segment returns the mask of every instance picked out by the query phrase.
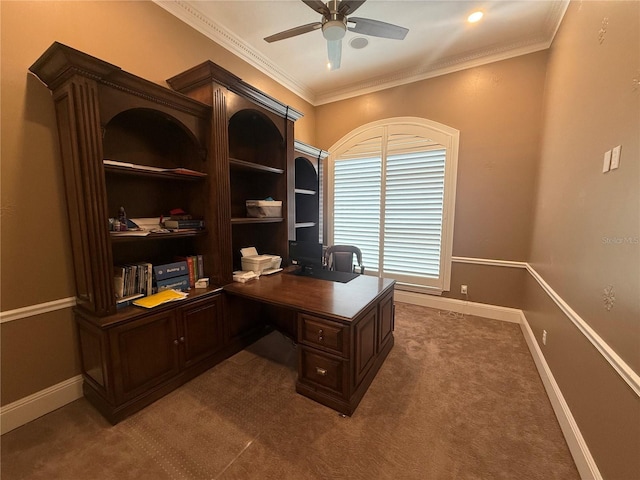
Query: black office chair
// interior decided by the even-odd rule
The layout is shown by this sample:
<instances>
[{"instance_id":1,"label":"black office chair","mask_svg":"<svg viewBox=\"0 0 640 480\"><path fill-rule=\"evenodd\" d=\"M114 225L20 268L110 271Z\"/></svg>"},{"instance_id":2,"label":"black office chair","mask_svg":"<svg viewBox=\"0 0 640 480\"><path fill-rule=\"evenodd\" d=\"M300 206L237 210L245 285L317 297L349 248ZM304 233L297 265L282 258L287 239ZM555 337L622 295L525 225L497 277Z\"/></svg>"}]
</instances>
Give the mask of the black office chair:
<instances>
[{"instance_id":1,"label":"black office chair","mask_svg":"<svg viewBox=\"0 0 640 480\"><path fill-rule=\"evenodd\" d=\"M350 272L364 274L365 267L362 262L362 255L361 250L357 247L349 245L335 245L327 247L324 257L325 266L329 270L345 272ZM357 269L360 271L356 271L356 266L354 266L353 257L355 254L357 261Z\"/></svg>"}]
</instances>

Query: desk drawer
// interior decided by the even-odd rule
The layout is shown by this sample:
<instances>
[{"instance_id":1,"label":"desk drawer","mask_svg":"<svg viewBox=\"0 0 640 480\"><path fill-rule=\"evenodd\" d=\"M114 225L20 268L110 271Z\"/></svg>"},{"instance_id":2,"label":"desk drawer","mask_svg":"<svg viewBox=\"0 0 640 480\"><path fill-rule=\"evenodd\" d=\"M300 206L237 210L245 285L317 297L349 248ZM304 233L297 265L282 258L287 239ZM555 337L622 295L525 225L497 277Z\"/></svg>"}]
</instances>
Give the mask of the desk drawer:
<instances>
[{"instance_id":1,"label":"desk drawer","mask_svg":"<svg viewBox=\"0 0 640 480\"><path fill-rule=\"evenodd\" d=\"M343 356L348 356L348 328L338 323L329 321L325 319L304 314L299 314L299 342L303 344L310 345L335 354Z\"/></svg>"},{"instance_id":2,"label":"desk drawer","mask_svg":"<svg viewBox=\"0 0 640 480\"><path fill-rule=\"evenodd\" d=\"M299 381L308 385L318 386L323 387L342 397L345 393L347 386L347 368L348 362L340 358L322 354L306 347L301 347L299 355Z\"/></svg>"}]
</instances>

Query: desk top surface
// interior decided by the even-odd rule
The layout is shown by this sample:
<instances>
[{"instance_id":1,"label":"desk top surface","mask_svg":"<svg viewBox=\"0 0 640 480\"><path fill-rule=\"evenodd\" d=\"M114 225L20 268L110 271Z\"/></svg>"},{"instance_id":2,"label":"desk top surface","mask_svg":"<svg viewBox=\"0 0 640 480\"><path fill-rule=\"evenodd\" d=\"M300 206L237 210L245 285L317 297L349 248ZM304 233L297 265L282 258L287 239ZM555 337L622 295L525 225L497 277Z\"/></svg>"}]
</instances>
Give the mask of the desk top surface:
<instances>
[{"instance_id":1,"label":"desk top surface","mask_svg":"<svg viewBox=\"0 0 640 480\"><path fill-rule=\"evenodd\" d=\"M396 280L379 278L365 275L361 275L346 283L336 282L282 272L268 276L262 276L258 279L244 283L235 282L224 287L226 292L247 298L285 307L293 308L300 311L338 318L345 321L350 321L357 317L360 312L365 309L380 296L393 289Z\"/></svg>"}]
</instances>

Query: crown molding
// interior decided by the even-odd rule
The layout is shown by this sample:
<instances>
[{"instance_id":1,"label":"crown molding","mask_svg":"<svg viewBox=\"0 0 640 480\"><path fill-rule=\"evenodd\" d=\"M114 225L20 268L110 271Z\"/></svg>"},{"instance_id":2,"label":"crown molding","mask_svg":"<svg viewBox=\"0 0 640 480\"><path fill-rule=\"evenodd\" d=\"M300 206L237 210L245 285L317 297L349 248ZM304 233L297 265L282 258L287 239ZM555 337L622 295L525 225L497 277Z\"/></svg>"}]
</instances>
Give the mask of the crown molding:
<instances>
[{"instance_id":1,"label":"crown molding","mask_svg":"<svg viewBox=\"0 0 640 480\"><path fill-rule=\"evenodd\" d=\"M363 82L357 82L336 90L321 92L314 91L290 75L231 32L201 12L188 0L152 0L158 5L210 39L228 50L314 106L321 105L415 82L543 50L549 48L560 25L569 4L569 0L561 0L553 3L544 22L543 35L527 38L513 44L490 47L462 55L447 58L420 68L413 68L374 78L369 78Z\"/></svg>"},{"instance_id":2,"label":"crown molding","mask_svg":"<svg viewBox=\"0 0 640 480\"><path fill-rule=\"evenodd\" d=\"M231 32L201 12L187 1L181 0L151 0L156 4L204 35L242 59L260 71L284 86L309 103L314 104L314 94L309 88L285 72L263 55L251 47Z\"/></svg>"}]
</instances>

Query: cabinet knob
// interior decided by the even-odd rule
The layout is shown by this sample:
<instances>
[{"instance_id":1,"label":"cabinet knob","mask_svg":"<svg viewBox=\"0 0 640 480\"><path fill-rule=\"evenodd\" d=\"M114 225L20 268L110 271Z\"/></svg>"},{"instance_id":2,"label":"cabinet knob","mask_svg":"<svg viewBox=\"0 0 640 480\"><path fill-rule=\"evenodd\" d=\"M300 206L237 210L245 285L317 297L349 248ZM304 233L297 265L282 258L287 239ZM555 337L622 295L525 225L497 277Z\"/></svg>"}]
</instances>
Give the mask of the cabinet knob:
<instances>
[{"instance_id":1,"label":"cabinet knob","mask_svg":"<svg viewBox=\"0 0 640 480\"><path fill-rule=\"evenodd\" d=\"M324 338L321 334L318 338L318 341L323 341Z\"/></svg>"},{"instance_id":2,"label":"cabinet knob","mask_svg":"<svg viewBox=\"0 0 640 480\"><path fill-rule=\"evenodd\" d=\"M173 341L173 344L177 346L179 343L177 339Z\"/></svg>"},{"instance_id":3,"label":"cabinet knob","mask_svg":"<svg viewBox=\"0 0 640 480\"><path fill-rule=\"evenodd\" d=\"M326 376L327 372L327 370L319 367L316 367L316 372L317 374L322 376Z\"/></svg>"},{"instance_id":4,"label":"cabinet knob","mask_svg":"<svg viewBox=\"0 0 640 480\"><path fill-rule=\"evenodd\" d=\"M184 343L185 341L185 337L183 336L182 335L179 339L180 343Z\"/></svg>"},{"instance_id":5,"label":"cabinet knob","mask_svg":"<svg viewBox=\"0 0 640 480\"><path fill-rule=\"evenodd\" d=\"M319 329L318 332L319 335L322 335L323 333L323 329Z\"/></svg>"}]
</instances>

